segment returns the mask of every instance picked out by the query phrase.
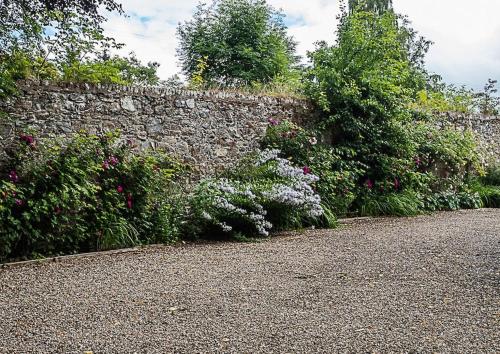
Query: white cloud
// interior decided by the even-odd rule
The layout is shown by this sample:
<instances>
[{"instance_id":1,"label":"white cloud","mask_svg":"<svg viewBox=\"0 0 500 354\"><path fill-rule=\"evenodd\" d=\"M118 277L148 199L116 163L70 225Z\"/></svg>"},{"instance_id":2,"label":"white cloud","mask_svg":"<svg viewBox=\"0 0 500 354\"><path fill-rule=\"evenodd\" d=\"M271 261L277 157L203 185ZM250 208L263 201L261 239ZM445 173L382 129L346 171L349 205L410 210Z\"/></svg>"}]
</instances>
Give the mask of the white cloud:
<instances>
[{"instance_id":1,"label":"white cloud","mask_svg":"<svg viewBox=\"0 0 500 354\"><path fill-rule=\"evenodd\" d=\"M414 26L422 34L435 42L429 53L427 61L430 70L442 75L447 82L459 85L465 84L479 90L489 77L500 79L500 23L497 18L500 13L500 0L476 0L472 2L468 0L393 0L396 11L408 15ZM158 61L161 65L159 72L162 79L179 72L175 51L177 45L176 30L177 24L190 18L198 2L197 0L122 0L124 8L130 16L126 18L112 16L105 26L108 33L127 45L123 52L135 51L138 57L144 61ZM267 0L271 5L282 9L288 17L296 21L290 21L289 33L299 42L298 53L303 56L314 47L313 43L319 40L334 41L337 22L336 17L339 12L339 0Z\"/></svg>"}]
</instances>

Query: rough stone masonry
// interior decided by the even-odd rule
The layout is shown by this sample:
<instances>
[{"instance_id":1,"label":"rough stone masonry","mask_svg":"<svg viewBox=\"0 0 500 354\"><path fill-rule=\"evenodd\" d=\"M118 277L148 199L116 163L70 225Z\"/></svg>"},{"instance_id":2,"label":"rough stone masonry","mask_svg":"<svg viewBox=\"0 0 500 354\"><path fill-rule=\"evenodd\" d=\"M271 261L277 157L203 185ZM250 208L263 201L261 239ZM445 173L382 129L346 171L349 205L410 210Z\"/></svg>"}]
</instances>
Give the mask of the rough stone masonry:
<instances>
[{"instance_id":1,"label":"rough stone masonry","mask_svg":"<svg viewBox=\"0 0 500 354\"><path fill-rule=\"evenodd\" d=\"M56 84L45 82L20 82L20 95L0 103L0 111L7 112L10 118L0 120L0 152L4 152L7 145L25 131L35 131L42 136L59 135L68 135L83 130L94 133L120 129L123 139L131 139L142 147L163 148L191 164L196 171L203 175L223 168L233 163L240 157L256 148L265 132L269 118L282 119L286 118L298 122L310 117L310 107L307 101L223 92L208 91L204 92L155 88L133 87L110 85L66 84Z\"/></svg>"},{"instance_id":2,"label":"rough stone masonry","mask_svg":"<svg viewBox=\"0 0 500 354\"><path fill-rule=\"evenodd\" d=\"M187 162L201 175L210 174L234 163L238 158L255 149L265 132L269 118L280 119L286 118L303 125L311 122L315 114L311 104L305 100L250 95L216 91L194 91L109 85L69 84L57 84L46 82L20 82L20 95L0 102L0 111L8 112L8 118L0 118L0 162L7 146L23 132L34 131L43 136L70 135L81 130L95 133L120 129L123 139L135 140L141 147L163 148ZM500 160L500 117L469 116L452 114L446 118L458 127L469 128L478 133L483 150L488 153L488 159Z\"/></svg>"}]
</instances>

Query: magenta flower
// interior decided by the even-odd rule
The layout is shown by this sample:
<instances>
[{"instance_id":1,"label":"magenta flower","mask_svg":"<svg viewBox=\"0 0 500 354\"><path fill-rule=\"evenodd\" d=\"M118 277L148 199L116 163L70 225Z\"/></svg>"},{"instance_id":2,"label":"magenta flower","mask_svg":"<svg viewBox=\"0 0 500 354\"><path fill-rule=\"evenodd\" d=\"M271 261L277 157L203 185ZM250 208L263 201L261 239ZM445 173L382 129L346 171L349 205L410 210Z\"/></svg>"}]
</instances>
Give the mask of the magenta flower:
<instances>
[{"instance_id":1,"label":"magenta flower","mask_svg":"<svg viewBox=\"0 0 500 354\"><path fill-rule=\"evenodd\" d=\"M396 190L398 190L400 186L400 182L398 178L395 178L394 181L394 186Z\"/></svg>"},{"instance_id":2,"label":"magenta flower","mask_svg":"<svg viewBox=\"0 0 500 354\"><path fill-rule=\"evenodd\" d=\"M130 192L127 196L127 207L130 209L132 209L133 204L132 200L132 196Z\"/></svg>"},{"instance_id":3,"label":"magenta flower","mask_svg":"<svg viewBox=\"0 0 500 354\"><path fill-rule=\"evenodd\" d=\"M279 123L278 121L272 118L269 118L268 121L269 125L274 126L278 125Z\"/></svg>"},{"instance_id":4,"label":"magenta flower","mask_svg":"<svg viewBox=\"0 0 500 354\"><path fill-rule=\"evenodd\" d=\"M112 166L116 166L119 162L118 158L114 157L116 156L112 156L109 158L109 162Z\"/></svg>"},{"instance_id":5,"label":"magenta flower","mask_svg":"<svg viewBox=\"0 0 500 354\"><path fill-rule=\"evenodd\" d=\"M102 165L102 167L104 170L108 170L110 167L109 162L106 160L105 160Z\"/></svg>"},{"instance_id":6,"label":"magenta flower","mask_svg":"<svg viewBox=\"0 0 500 354\"><path fill-rule=\"evenodd\" d=\"M34 137L30 135L20 135L20 140L26 142L26 144L30 146L34 146L34 141L35 143Z\"/></svg>"},{"instance_id":7,"label":"magenta flower","mask_svg":"<svg viewBox=\"0 0 500 354\"><path fill-rule=\"evenodd\" d=\"M372 181L370 180L372 179L368 179L365 181L365 185L368 189L372 189L374 185Z\"/></svg>"},{"instance_id":8,"label":"magenta flower","mask_svg":"<svg viewBox=\"0 0 500 354\"><path fill-rule=\"evenodd\" d=\"M304 175L307 175L311 173L312 171L310 167L306 166L305 166L302 168Z\"/></svg>"},{"instance_id":9,"label":"magenta flower","mask_svg":"<svg viewBox=\"0 0 500 354\"><path fill-rule=\"evenodd\" d=\"M25 203L23 201L19 199L15 199L15 203L17 206L21 206Z\"/></svg>"},{"instance_id":10,"label":"magenta flower","mask_svg":"<svg viewBox=\"0 0 500 354\"><path fill-rule=\"evenodd\" d=\"M118 193L123 193L124 189L122 185L118 185L116 190L117 190Z\"/></svg>"},{"instance_id":11,"label":"magenta flower","mask_svg":"<svg viewBox=\"0 0 500 354\"><path fill-rule=\"evenodd\" d=\"M18 176L16 171L15 170L11 170L9 174L9 178L11 182L16 183L19 181L19 176Z\"/></svg>"},{"instance_id":12,"label":"magenta flower","mask_svg":"<svg viewBox=\"0 0 500 354\"><path fill-rule=\"evenodd\" d=\"M422 162L420 158L421 157L416 157L415 159L415 163L417 167L420 166L421 162Z\"/></svg>"}]
</instances>

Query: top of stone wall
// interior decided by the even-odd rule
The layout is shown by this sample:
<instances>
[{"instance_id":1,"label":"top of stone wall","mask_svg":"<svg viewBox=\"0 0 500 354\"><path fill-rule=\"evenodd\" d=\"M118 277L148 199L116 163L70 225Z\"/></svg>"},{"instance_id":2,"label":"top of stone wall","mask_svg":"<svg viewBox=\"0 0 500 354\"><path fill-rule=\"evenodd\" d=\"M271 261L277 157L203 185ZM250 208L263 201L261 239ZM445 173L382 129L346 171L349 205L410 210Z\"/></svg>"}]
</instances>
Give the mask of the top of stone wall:
<instances>
[{"instance_id":1,"label":"top of stone wall","mask_svg":"<svg viewBox=\"0 0 500 354\"><path fill-rule=\"evenodd\" d=\"M196 98L217 99L235 101L243 103L262 103L288 105L305 105L309 106L311 104L309 100L289 97L279 97L220 90L207 90L201 91L160 87L131 86L112 84L102 84L63 82L59 82L28 80L20 80L17 84L19 89L23 91L44 91L57 92L78 93L82 92L89 93L114 94L119 95L157 97L176 96L180 96L188 98Z\"/></svg>"}]
</instances>

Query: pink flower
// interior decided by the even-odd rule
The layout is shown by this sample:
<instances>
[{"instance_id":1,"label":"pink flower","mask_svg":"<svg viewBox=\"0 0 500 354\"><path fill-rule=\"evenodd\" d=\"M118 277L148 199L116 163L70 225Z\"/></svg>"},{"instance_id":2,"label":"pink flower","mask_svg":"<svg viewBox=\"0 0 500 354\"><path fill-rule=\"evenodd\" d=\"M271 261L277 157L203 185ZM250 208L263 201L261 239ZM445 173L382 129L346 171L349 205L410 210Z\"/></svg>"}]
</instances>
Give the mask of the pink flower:
<instances>
[{"instance_id":1,"label":"pink flower","mask_svg":"<svg viewBox=\"0 0 500 354\"><path fill-rule=\"evenodd\" d=\"M268 121L269 125L274 126L278 125L279 123L278 121L272 118L269 118Z\"/></svg>"},{"instance_id":2,"label":"pink flower","mask_svg":"<svg viewBox=\"0 0 500 354\"><path fill-rule=\"evenodd\" d=\"M415 159L415 163L417 167L420 166L421 162L421 161L420 157L416 157Z\"/></svg>"},{"instance_id":3,"label":"pink flower","mask_svg":"<svg viewBox=\"0 0 500 354\"><path fill-rule=\"evenodd\" d=\"M15 199L15 203L17 206L21 206L25 203L23 201L19 199Z\"/></svg>"},{"instance_id":4,"label":"pink flower","mask_svg":"<svg viewBox=\"0 0 500 354\"><path fill-rule=\"evenodd\" d=\"M132 209L133 204L132 200L132 196L130 192L127 196L127 205L128 209Z\"/></svg>"},{"instance_id":5,"label":"pink flower","mask_svg":"<svg viewBox=\"0 0 500 354\"><path fill-rule=\"evenodd\" d=\"M9 180L10 178L11 182L16 183L19 181L19 176L18 176L16 171L15 170L11 170L13 171L10 171L9 176Z\"/></svg>"},{"instance_id":6,"label":"pink flower","mask_svg":"<svg viewBox=\"0 0 500 354\"><path fill-rule=\"evenodd\" d=\"M124 189L122 185L118 185L116 190L117 190L118 193L123 193Z\"/></svg>"},{"instance_id":7,"label":"pink flower","mask_svg":"<svg viewBox=\"0 0 500 354\"><path fill-rule=\"evenodd\" d=\"M110 167L109 163L106 159L102 164L102 168L105 170L108 170Z\"/></svg>"},{"instance_id":8,"label":"pink flower","mask_svg":"<svg viewBox=\"0 0 500 354\"><path fill-rule=\"evenodd\" d=\"M374 185L372 181L370 180L372 179L367 179L364 184L365 184L365 185L368 189L372 189Z\"/></svg>"},{"instance_id":9,"label":"pink flower","mask_svg":"<svg viewBox=\"0 0 500 354\"><path fill-rule=\"evenodd\" d=\"M109 162L112 166L116 166L119 162L118 158L114 157L116 156L112 156L109 158Z\"/></svg>"},{"instance_id":10,"label":"pink flower","mask_svg":"<svg viewBox=\"0 0 500 354\"><path fill-rule=\"evenodd\" d=\"M304 174L307 175L311 173L312 171L310 167L306 166L305 165L302 169Z\"/></svg>"},{"instance_id":11,"label":"pink flower","mask_svg":"<svg viewBox=\"0 0 500 354\"><path fill-rule=\"evenodd\" d=\"M20 135L20 140L25 142L30 146L34 146L34 141L35 143L34 137L30 135Z\"/></svg>"}]
</instances>

